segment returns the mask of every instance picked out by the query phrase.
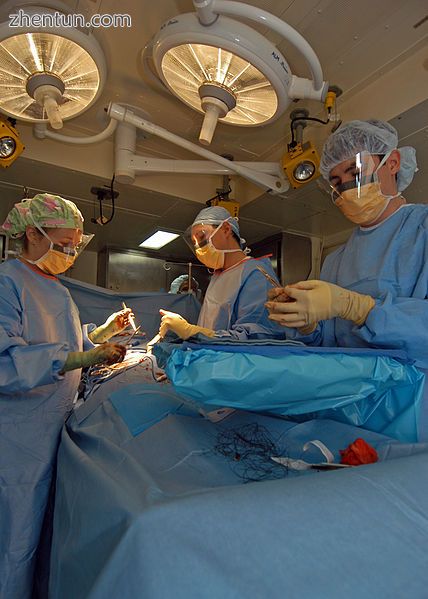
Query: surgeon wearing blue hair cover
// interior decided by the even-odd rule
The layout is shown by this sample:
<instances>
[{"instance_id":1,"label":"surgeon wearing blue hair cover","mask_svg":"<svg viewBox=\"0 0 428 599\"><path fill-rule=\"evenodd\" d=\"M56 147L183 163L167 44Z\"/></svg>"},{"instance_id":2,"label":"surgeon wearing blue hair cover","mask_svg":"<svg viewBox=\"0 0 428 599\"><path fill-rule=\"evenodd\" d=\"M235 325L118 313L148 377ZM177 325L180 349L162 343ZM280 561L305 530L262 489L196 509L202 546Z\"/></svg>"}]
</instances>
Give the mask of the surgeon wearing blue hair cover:
<instances>
[{"instance_id":1,"label":"surgeon wearing blue hair cover","mask_svg":"<svg viewBox=\"0 0 428 599\"><path fill-rule=\"evenodd\" d=\"M281 335L282 329L278 324L270 320L264 304L267 293L271 285L257 267L261 266L274 280L276 276L268 258L254 259L248 256L244 239L240 237L238 221L224 207L214 206L201 210L184 236L199 260L213 272L204 300L197 325L190 324L177 314L161 310L162 317L160 331L162 338L170 329L184 340L199 333L209 337L227 337L239 340L254 338L268 338Z\"/></svg>"},{"instance_id":2,"label":"surgeon wearing blue hair cover","mask_svg":"<svg viewBox=\"0 0 428 599\"><path fill-rule=\"evenodd\" d=\"M175 278L171 283L169 293L176 294L189 293L189 277L186 273ZM195 293L199 290L199 285L195 278L191 276L191 291Z\"/></svg>"},{"instance_id":3,"label":"surgeon wearing blue hair cover","mask_svg":"<svg viewBox=\"0 0 428 599\"><path fill-rule=\"evenodd\" d=\"M348 122L329 137L323 148L320 168L322 176L330 190L332 200L347 218L358 225L344 245L326 257L319 280L299 282L270 292L268 306L270 318L286 327L288 338L297 339L311 345L404 350L421 370L428 370L428 205L408 204L402 194L411 182L417 169L415 150L411 147L398 147L398 132L389 123L377 120ZM419 425L419 440L428 440L428 394L426 390Z\"/></svg>"}]
</instances>

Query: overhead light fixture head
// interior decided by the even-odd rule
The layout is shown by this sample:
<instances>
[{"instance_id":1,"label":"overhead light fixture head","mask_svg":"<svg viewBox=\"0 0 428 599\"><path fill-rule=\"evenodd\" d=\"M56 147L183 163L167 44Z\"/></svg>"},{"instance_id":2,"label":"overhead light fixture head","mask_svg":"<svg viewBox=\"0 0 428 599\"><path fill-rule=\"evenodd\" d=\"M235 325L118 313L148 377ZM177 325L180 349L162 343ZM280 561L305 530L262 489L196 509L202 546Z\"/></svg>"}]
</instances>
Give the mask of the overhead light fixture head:
<instances>
[{"instance_id":1,"label":"overhead light fixture head","mask_svg":"<svg viewBox=\"0 0 428 599\"><path fill-rule=\"evenodd\" d=\"M0 166L5 168L10 166L24 150L24 146L21 141L18 132L9 120L0 117Z\"/></svg>"},{"instance_id":2,"label":"overhead light fixture head","mask_svg":"<svg viewBox=\"0 0 428 599\"><path fill-rule=\"evenodd\" d=\"M315 179L319 176L319 165L320 161L319 156L311 141L309 141L303 144L298 143L285 154L283 158L283 168L291 184L292 188L296 189L309 182Z\"/></svg>"},{"instance_id":3,"label":"overhead light fixture head","mask_svg":"<svg viewBox=\"0 0 428 599\"><path fill-rule=\"evenodd\" d=\"M72 118L80 114L92 105L100 94L105 81L106 69L103 53L95 38L75 28L55 26L53 16L57 11L50 7L42 6L25 6L25 14L29 17L36 15L46 17L52 17L52 23L48 20L37 21L38 26L26 23L21 26L11 28L8 21L0 24L0 78L2 85L2 94L0 98L0 111L17 119L32 122L49 121L53 128L61 128L64 120ZM16 9L20 8L17 2Z\"/></svg>"},{"instance_id":4,"label":"overhead light fixture head","mask_svg":"<svg viewBox=\"0 0 428 599\"><path fill-rule=\"evenodd\" d=\"M202 26L195 13L187 13L170 20L163 26L152 43L153 62L159 76L170 91L191 107L207 114L200 138L201 143L210 143L217 119L226 123L243 126L255 126L272 122L283 112L290 102L287 89L291 82L291 71L286 60L274 45L253 29L244 24L221 15L210 27ZM222 102L225 106L220 106L217 102Z\"/></svg>"},{"instance_id":5,"label":"overhead light fixture head","mask_svg":"<svg viewBox=\"0 0 428 599\"><path fill-rule=\"evenodd\" d=\"M210 143L218 118L226 123L243 126L256 126L272 122L281 115L292 99L310 98L323 101L329 86L322 78L322 70L315 52L301 35L284 21L265 11L244 3L224 0L192 0L197 12L175 16L163 24L159 32L142 52L142 64L155 71L166 87L186 104L206 115L199 140L205 144ZM299 50L311 69L312 80L298 77L292 74L288 63L278 48L252 28L228 16L251 20L260 23L281 35ZM203 94L204 86L209 86L215 92L213 96ZM234 101L230 105L218 96L225 94Z\"/></svg>"}]
</instances>

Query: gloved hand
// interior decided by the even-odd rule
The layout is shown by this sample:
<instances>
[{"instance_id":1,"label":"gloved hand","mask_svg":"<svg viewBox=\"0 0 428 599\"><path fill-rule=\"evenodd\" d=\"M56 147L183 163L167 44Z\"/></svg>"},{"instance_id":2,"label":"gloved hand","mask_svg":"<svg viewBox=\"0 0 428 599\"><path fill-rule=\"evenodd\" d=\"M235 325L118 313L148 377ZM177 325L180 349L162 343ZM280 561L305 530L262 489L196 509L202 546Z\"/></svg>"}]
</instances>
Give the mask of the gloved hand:
<instances>
[{"instance_id":1,"label":"gloved hand","mask_svg":"<svg viewBox=\"0 0 428 599\"><path fill-rule=\"evenodd\" d=\"M164 310L159 310L162 317L159 330L159 334L162 339L165 336L168 330L172 331L181 338L185 340L194 335L201 333L209 337L213 337L215 333L213 330L188 323L185 319L178 314Z\"/></svg>"},{"instance_id":2,"label":"gloved hand","mask_svg":"<svg viewBox=\"0 0 428 599\"><path fill-rule=\"evenodd\" d=\"M105 343L90 350L82 352L70 352L64 365L62 372L66 372L74 369L83 368L97 364L105 364L109 365L123 361L126 353L126 348L120 344L112 343Z\"/></svg>"},{"instance_id":3,"label":"gloved hand","mask_svg":"<svg viewBox=\"0 0 428 599\"><path fill-rule=\"evenodd\" d=\"M94 343L103 343L124 330L129 324L129 316L133 317L134 315L131 309L127 307L127 309L114 313L108 318L104 324L98 327L90 333L88 335L89 339Z\"/></svg>"},{"instance_id":4,"label":"gloved hand","mask_svg":"<svg viewBox=\"0 0 428 599\"><path fill-rule=\"evenodd\" d=\"M268 298L269 302L277 302L281 303L286 302L295 302L295 300L285 292L285 287L277 287L269 290L268 293ZM318 323L316 322L304 327L296 327L302 335L307 335L312 333L316 328ZM284 322L278 321L283 326L287 326ZM272 309L268 311L272 314ZM264 304L268 307L268 303Z\"/></svg>"},{"instance_id":5,"label":"gloved hand","mask_svg":"<svg viewBox=\"0 0 428 599\"><path fill-rule=\"evenodd\" d=\"M293 301L291 297L285 292L285 288L283 287L273 287L275 288L271 288L268 292L268 301L279 302L286 302Z\"/></svg>"},{"instance_id":6,"label":"gloved hand","mask_svg":"<svg viewBox=\"0 0 428 599\"><path fill-rule=\"evenodd\" d=\"M370 296L357 293L333 284L318 280L308 280L284 287L283 292L293 301L270 301L265 304L269 311L269 318L278 322L284 326L298 328L307 333L314 329L319 320L325 320L337 317L352 321L358 326L364 324L370 311L375 306L375 300Z\"/></svg>"}]
</instances>

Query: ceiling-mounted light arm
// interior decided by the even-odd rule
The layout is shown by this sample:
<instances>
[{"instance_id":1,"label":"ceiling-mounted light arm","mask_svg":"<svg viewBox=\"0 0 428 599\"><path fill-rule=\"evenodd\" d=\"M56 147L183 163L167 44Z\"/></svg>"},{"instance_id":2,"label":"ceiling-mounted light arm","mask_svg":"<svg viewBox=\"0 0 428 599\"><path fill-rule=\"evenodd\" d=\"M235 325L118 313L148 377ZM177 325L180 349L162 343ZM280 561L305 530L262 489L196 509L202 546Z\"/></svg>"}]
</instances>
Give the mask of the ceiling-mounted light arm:
<instances>
[{"instance_id":1,"label":"ceiling-mounted light arm","mask_svg":"<svg viewBox=\"0 0 428 599\"><path fill-rule=\"evenodd\" d=\"M128 157L125 168L133 171L136 175L162 173L184 174L207 175L233 175L237 173L231 169L207 160L175 160L136 155L135 154ZM280 178L282 173L280 164L273 162L247 162L237 161L237 165L261 174L263 173ZM119 147L116 152L121 152Z\"/></svg>"},{"instance_id":2,"label":"ceiling-mounted light arm","mask_svg":"<svg viewBox=\"0 0 428 599\"><path fill-rule=\"evenodd\" d=\"M159 173L228 175L239 174L273 193L282 193L288 190L289 182L284 176L280 164L275 162L231 162L199 147L147 121L143 121L149 126L145 130L158 135L160 130L164 133L163 138L175 143L205 157L209 156L209 160L178 160L162 159L135 155L136 139L136 126L142 130L141 126L124 119L119 123L120 118L112 116L109 125L99 134L86 137L74 137L55 133L48 129L46 123L38 123L34 125L33 130L35 137L39 139L48 138L63 143L79 145L87 145L100 142L110 137L117 130L115 138L116 172L125 172L124 179L116 178L120 182L132 183L136 175L151 173Z\"/></svg>"},{"instance_id":3,"label":"ceiling-mounted light arm","mask_svg":"<svg viewBox=\"0 0 428 599\"><path fill-rule=\"evenodd\" d=\"M324 100L329 85L324 81L321 66L318 58L311 46L300 33L279 18L259 8L244 3L231 0L192 0L199 20L205 26L212 25L217 19L219 14L239 17L251 20L263 25L278 33L296 47L302 53L310 68L313 81L292 75L292 81L288 92L290 99L305 98Z\"/></svg>"},{"instance_id":4,"label":"ceiling-mounted light arm","mask_svg":"<svg viewBox=\"0 0 428 599\"><path fill-rule=\"evenodd\" d=\"M107 110L108 115L112 118L120 122L124 122L171 142L179 146L231 170L234 173L239 175L272 193L280 193L288 190L289 184L285 177L277 177L252 170L252 169L226 159L189 141L178 136L159 126L136 115L131 111L115 103L110 103Z\"/></svg>"},{"instance_id":5,"label":"ceiling-mounted light arm","mask_svg":"<svg viewBox=\"0 0 428 599\"><path fill-rule=\"evenodd\" d=\"M35 137L41 139L49 138L60 142L72 144L84 144L86 145L99 142L109 138L116 130L118 123L115 119L111 119L107 127L101 132L93 136L81 137L76 137L68 136L52 132L47 127L46 123L38 123L34 125L33 130Z\"/></svg>"}]
</instances>

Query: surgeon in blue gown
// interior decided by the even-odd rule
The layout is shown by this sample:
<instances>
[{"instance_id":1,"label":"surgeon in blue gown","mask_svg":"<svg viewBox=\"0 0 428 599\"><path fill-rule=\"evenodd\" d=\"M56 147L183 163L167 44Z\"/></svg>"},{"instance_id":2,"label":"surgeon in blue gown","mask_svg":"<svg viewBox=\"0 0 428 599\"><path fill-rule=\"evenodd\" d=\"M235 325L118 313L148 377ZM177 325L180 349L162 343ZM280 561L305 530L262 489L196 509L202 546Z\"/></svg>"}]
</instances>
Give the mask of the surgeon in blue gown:
<instances>
[{"instance_id":1,"label":"surgeon in blue gown","mask_svg":"<svg viewBox=\"0 0 428 599\"><path fill-rule=\"evenodd\" d=\"M209 337L220 337L241 340L260 338L269 338L281 335L281 327L269 319L264 303L268 291L272 286L260 269L276 280L269 258L254 259L249 256L244 241L240 236L238 221L224 207L214 206L201 210L186 234L186 239L200 261L213 272L202 306L197 325L191 324L177 314L161 310L162 318L159 332L162 338L170 329L184 340L199 333Z\"/></svg>"},{"instance_id":2,"label":"surgeon in blue gown","mask_svg":"<svg viewBox=\"0 0 428 599\"><path fill-rule=\"evenodd\" d=\"M113 363L123 359L125 349L120 345L103 342L127 326L129 310L112 315L105 324L97 328L92 325L82 331L78 311L68 291L55 276L70 267L89 238L83 234L83 217L75 204L58 196L47 194L41 194L14 205L1 229L11 238L18 239L21 247L19 258L8 260L0 265L0 597L6 599L25 599L39 595L33 588L36 557L55 468L56 451L62 426L73 405L83 367L100 363ZM47 551L50 539L42 539ZM89 349L83 351L83 336ZM50 557L44 553L44 566Z\"/></svg>"},{"instance_id":3,"label":"surgeon in blue gown","mask_svg":"<svg viewBox=\"0 0 428 599\"><path fill-rule=\"evenodd\" d=\"M346 244L326 257L319 281L302 281L287 287L270 290L268 304L271 319L286 327L288 338L297 339L311 345L403 349L421 370L428 370L428 205L408 204L402 193L411 182L417 167L414 147L398 147L398 132L388 123L376 120L348 122L329 137L323 149L320 170L331 193L332 200L347 218L357 225ZM428 395L427 384L418 431L420 440L428 440Z\"/></svg>"}]
</instances>

